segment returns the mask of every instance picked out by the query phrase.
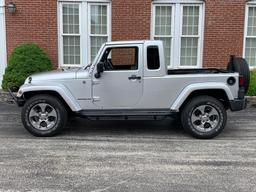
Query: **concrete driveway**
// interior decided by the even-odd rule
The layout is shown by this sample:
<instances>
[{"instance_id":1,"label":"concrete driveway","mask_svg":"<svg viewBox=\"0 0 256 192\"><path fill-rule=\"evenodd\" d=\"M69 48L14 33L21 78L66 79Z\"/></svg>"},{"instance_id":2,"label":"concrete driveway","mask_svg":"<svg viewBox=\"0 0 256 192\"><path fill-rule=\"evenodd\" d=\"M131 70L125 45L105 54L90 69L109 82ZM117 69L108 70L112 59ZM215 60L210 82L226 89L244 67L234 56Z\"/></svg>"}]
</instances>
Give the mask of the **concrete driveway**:
<instances>
[{"instance_id":1,"label":"concrete driveway","mask_svg":"<svg viewBox=\"0 0 256 192\"><path fill-rule=\"evenodd\" d=\"M161 122L117 122L92 122L81 119L75 119L70 122L65 132L60 136L53 138L36 138L30 135L22 126L18 109L14 105L0 104L0 191L91 191L95 192L116 191L147 191L145 192L156 191L162 192L167 191L186 191L203 192L210 191L251 192L256 191L256 109L253 105L245 111L229 114L228 125L222 134L213 140L196 140L185 134L176 120L168 120Z\"/></svg>"}]
</instances>

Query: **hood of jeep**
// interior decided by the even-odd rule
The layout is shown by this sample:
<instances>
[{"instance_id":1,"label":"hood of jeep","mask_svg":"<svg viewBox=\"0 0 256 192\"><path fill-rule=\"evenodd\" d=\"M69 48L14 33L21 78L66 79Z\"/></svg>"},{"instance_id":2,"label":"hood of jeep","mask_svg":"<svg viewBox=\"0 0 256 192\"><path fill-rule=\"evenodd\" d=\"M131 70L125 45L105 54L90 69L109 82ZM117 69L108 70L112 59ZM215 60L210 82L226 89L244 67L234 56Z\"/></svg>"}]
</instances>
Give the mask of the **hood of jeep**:
<instances>
[{"instance_id":1,"label":"hood of jeep","mask_svg":"<svg viewBox=\"0 0 256 192\"><path fill-rule=\"evenodd\" d=\"M73 79L76 79L77 77L77 72L80 70L76 69L70 69L66 70L57 70L48 72L44 72L32 75L29 77L27 79L25 83L29 83L30 78L32 82L36 82L43 81L41 82L49 81ZM84 74L85 77L88 76L88 72L84 70L83 72L87 74Z\"/></svg>"}]
</instances>

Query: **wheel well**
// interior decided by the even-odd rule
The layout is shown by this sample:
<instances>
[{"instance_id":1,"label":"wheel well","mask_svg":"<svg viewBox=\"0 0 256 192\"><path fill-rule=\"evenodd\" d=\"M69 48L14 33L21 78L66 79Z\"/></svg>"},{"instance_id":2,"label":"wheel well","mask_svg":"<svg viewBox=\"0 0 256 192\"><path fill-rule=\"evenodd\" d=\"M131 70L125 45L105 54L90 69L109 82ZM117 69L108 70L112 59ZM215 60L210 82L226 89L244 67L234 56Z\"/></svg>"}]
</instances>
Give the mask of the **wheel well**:
<instances>
[{"instance_id":1,"label":"wheel well","mask_svg":"<svg viewBox=\"0 0 256 192\"><path fill-rule=\"evenodd\" d=\"M182 110L187 103L193 98L199 96L204 96L202 95L209 96L213 97L217 99L223 104L226 109L230 108L229 101L228 97L225 91L220 89L211 89L209 90L200 90L194 91L191 93L190 94L183 103L180 108L180 111L182 111Z\"/></svg>"},{"instance_id":2,"label":"wheel well","mask_svg":"<svg viewBox=\"0 0 256 192\"><path fill-rule=\"evenodd\" d=\"M25 100L27 100L34 96L39 95L50 95L55 97L59 99L64 105L68 112L72 112L71 108L69 106L59 93L54 91L33 91L31 92L25 92L24 95Z\"/></svg>"}]
</instances>

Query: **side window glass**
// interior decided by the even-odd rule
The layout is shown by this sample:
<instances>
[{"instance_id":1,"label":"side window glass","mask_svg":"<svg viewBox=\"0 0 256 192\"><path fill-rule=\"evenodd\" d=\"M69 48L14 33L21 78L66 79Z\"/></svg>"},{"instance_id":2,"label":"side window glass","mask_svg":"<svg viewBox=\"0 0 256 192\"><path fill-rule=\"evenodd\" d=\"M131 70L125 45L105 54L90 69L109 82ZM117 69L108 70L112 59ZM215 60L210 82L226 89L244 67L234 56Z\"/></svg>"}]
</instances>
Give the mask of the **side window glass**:
<instances>
[{"instance_id":1,"label":"side window glass","mask_svg":"<svg viewBox=\"0 0 256 192\"><path fill-rule=\"evenodd\" d=\"M138 47L116 47L118 48L113 48L107 49L101 61L105 63L104 64L105 71L109 71L128 70L137 70L138 68Z\"/></svg>"},{"instance_id":2,"label":"side window glass","mask_svg":"<svg viewBox=\"0 0 256 192\"><path fill-rule=\"evenodd\" d=\"M160 64L159 51L158 46L149 46L147 49L147 66L149 70L156 70L160 68Z\"/></svg>"}]
</instances>

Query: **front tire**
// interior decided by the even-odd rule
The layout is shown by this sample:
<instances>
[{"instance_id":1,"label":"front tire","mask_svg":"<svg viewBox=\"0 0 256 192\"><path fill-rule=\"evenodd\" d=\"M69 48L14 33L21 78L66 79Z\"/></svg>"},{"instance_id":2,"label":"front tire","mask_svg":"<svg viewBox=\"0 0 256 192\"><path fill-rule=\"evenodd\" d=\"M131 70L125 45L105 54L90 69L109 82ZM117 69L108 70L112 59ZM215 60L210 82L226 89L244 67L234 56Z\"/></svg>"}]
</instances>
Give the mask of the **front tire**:
<instances>
[{"instance_id":1,"label":"front tire","mask_svg":"<svg viewBox=\"0 0 256 192\"><path fill-rule=\"evenodd\" d=\"M200 96L192 99L187 103L182 112L181 117L183 127L185 130L187 132L194 137L200 139L210 139L215 137L221 133L225 127L226 126L227 116L226 111L222 103L218 100L212 97L208 96Z\"/></svg>"},{"instance_id":2,"label":"front tire","mask_svg":"<svg viewBox=\"0 0 256 192\"><path fill-rule=\"evenodd\" d=\"M23 108L21 113L22 121L24 126L32 135L40 137L48 137L55 136L61 132L65 127L67 120L68 114L67 116L67 111L64 106L62 102L57 98L53 96L49 95L38 95L29 99L25 104Z\"/></svg>"}]
</instances>

